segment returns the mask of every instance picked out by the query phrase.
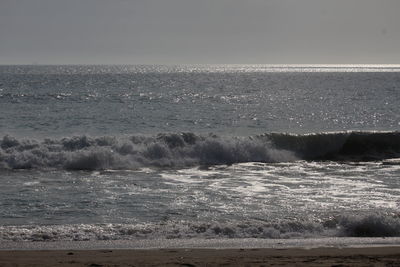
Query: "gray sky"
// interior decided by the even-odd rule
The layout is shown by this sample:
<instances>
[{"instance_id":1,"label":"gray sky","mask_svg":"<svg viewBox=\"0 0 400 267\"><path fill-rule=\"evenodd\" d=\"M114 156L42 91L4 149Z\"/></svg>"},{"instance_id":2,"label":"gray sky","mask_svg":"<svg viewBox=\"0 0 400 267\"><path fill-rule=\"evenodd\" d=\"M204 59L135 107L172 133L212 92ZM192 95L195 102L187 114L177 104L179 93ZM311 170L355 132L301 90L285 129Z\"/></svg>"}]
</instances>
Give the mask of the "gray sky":
<instances>
[{"instance_id":1,"label":"gray sky","mask_svg":"<svg viewBox=\"0 0 400 267\"><path fill-rule=\"evenodd\" d=\"M400 0L107 0L0 0L0 64L160 64L203 63L320 64L370 64L400 63Z\"/></svg>"}]
</instances>

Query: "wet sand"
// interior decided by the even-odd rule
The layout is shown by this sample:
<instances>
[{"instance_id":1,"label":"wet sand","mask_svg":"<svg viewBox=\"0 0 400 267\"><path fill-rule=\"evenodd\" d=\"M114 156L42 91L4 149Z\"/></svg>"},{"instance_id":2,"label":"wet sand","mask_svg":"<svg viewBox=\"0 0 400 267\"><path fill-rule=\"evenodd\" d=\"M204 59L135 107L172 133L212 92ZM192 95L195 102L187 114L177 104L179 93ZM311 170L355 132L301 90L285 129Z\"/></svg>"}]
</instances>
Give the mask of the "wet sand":
<instances>
[{"instance_id":1,"label":"wet sand","mask_svg":"<svg viewBox=\"0 0 400 267\"><path fill-rule=\"evenodd\" d=\"M0 266L89 266L93 267L108 266L223 266L328 266L332 267L357 266L400 266L400 246L387 247L342 248L314 248L310 249L294 248L263 248L241 249L168 249L149 249L83 250L0 250Z\"/></svg>"}]
</instances>

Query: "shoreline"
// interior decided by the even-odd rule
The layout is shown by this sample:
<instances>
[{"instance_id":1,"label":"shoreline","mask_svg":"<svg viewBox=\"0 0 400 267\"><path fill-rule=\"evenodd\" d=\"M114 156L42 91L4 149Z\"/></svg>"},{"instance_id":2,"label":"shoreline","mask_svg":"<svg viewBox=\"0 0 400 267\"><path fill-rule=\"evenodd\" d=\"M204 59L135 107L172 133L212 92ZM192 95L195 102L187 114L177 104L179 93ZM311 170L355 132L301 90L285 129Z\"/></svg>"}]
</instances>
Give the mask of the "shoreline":
<instances>
[{"instance_id":1,"label":"shoreline","mask_svg":"<svg viewBox=\"0 0 400 267\"><path fill-rule=\"evenodd\" d=\"M177 239L88 241L20 242L0 242L0 267L17 266L87 266L96 267L111 266L115 267L124 266L222 266L338 266L400 266L400 237L378 238L351 238L347 237L339 238L281 239Z\"/></svg>"},{"instance_id":2,"label":"shoreline","mask_svg":"<svg viewBox=\"0 0 400 267\"><path fill-rule=\"evenodd\" d=\"M141 249L85 250L0 250L0 266L89 266L93 267L110 266L194 266L298 266L394 266L400 266L400 246L385 246L383 247L352 247L340 248L336 247L302 248L269 248L215 249L187 248Z\"/></svg>"},{"instance_id":3,"label":"shoreline","mask_svg":"<svg viewBox=\"0 0 400 267\"><path fill-rule=\"evenodd\" d=\"M0 251L11 250L85 250L122 249L146 250L163 249L284 249L295 248L302 249L325 248L329 247L334 248L357 248L380 247L400 247L400 237L330 237L328 238L314 238L292 239L262 239L258 238L206 239L200 239L196 238L188 239L148 239L126 240L106 240L84 241L0 241Z\"/></svg>"}]
</instances>

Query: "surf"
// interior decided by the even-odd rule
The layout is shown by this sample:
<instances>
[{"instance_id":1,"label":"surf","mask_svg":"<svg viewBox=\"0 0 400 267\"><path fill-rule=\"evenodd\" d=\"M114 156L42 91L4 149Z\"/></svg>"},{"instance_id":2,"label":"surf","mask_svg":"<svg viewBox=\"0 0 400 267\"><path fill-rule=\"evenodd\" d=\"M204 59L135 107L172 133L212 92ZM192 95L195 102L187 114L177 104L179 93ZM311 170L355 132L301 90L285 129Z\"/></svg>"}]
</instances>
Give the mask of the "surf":
<instances>
[{"instance_id":1,"label":"surf","mask_svg":"<svg viewBox=\"0 0 400 267\"><path fill-rule=\"evenodd\" d=\"M54 169L77 170L102 170L106 169L127 170L145 167L170 168L181 168L197 166L228 165L237 163L256 162L270 163L291 162L300 160L315 161L353 161L357 162L370 161L379 161L398 158L400 154L400 132L352 131L344 132L326 132L306 134L272 133L245 137L239 136L221 136L213 134L201 135L189 132L183 133L161 133L153 136L137 135L119 137L111 136L92 137L84 135L54 139L48 138L40 140L36 139L19 139L6 134L0 141L0 169Z\"/></svg>"}]
</instances>

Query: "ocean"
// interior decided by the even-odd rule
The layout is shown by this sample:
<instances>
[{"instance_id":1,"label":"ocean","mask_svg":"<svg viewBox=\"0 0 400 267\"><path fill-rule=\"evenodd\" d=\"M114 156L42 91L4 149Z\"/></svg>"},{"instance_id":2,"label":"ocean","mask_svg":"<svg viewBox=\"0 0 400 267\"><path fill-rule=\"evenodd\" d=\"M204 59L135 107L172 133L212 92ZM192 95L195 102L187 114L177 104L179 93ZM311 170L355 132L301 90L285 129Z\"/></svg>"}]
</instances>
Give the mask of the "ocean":
<instances>
[{"instance_id":1,"label":"ocean","mask_svg":"<svg viewBox=\"0 0 400 267\"><path fill-rule=\"evenodd\" d=\"M233 239L297 239L363 237L400 237L400 66L370 65L337 66L323 65L193 65L171 66L145 65L117 66L0 66L0 242L55 241Z\"/></svg>"}]
</instances>

